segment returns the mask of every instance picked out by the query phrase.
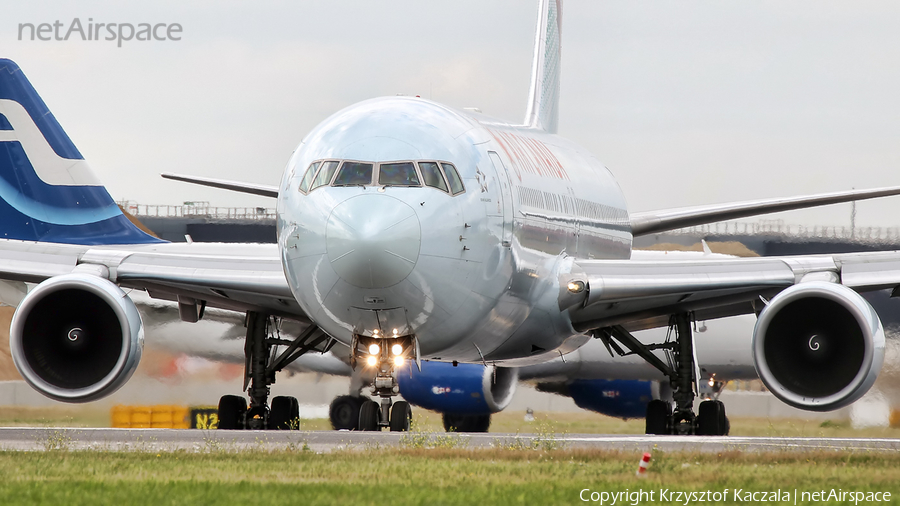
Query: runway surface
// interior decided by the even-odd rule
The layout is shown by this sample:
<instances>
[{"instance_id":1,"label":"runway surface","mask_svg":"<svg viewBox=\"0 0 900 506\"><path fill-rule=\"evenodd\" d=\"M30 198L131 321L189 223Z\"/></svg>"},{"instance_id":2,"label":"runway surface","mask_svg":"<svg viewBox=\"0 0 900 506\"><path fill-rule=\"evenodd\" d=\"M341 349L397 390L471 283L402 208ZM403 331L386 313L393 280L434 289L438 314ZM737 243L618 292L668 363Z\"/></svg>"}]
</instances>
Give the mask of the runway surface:
<instances>
[{"instance_id":1,"label":"runway surface","mask_svg":"<svg viewBox=\"0 0 900 506\"><path fill-rule=\"evenodd\" d=\"M446 437L443 433L412 433L404 438L405 433L330 431L219 431L213 430L50 428L0 428L0 450L33 451L65 449L70 450L131 451L172 451L181 450L201 452L214 451L281 450L307 448L313 451L356 450L409 446L411 438ZM486 434L460 434L460 447L477 448L506 447L530 447L534 444L556 448L617 450L642 452L650 450L716 452L739 450L756 452L775 451L900 451L900 439L848 438L802 438L618 435L572 434L547 436L490 433Z\"/></svg>"}]
</instances>

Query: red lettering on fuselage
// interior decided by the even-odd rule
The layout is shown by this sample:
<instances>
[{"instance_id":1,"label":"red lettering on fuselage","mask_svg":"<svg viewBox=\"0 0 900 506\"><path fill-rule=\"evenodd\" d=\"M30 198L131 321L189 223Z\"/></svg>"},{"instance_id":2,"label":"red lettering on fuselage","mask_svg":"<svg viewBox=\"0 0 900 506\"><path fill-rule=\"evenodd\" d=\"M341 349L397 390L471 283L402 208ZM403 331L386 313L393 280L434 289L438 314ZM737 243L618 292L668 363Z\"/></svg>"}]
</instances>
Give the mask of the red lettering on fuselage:
<instances>
[{"instance_id":1,"label":"red lettering on fuselage","mask_svg":"<svg viewBox=\"0 0 900 506\"><path fill-rule=\"evenodd\" d=\"M523 172L545 177L569 180L569 176L561 163L546 145L537 139L523 137L509 132L487 129L507 156L521 182Z\"/></svg>"}]
</instances>

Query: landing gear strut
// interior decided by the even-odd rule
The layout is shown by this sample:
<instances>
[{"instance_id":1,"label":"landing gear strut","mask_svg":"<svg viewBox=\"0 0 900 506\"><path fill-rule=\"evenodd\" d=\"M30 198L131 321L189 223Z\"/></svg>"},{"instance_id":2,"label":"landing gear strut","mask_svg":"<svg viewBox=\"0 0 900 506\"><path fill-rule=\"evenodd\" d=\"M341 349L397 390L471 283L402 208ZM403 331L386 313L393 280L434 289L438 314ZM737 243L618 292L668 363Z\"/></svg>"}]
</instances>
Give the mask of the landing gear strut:
<instances>
[{"instance_id":1,"label":"landing gear strut","mask_svg":"<svg viewBox=\"0 0 900 506\"><path fill-rule=\"evenodd\" d=\"M688 313L679 313L672 316L669 323L674 335L674 341L668 340L664 343L646 345L642 343L621 326L607 327L596 332L594 336L602 341L610 352L614 351L621 355L637 354L668 377L673 391L674 408L668 401L654 400L648 404L646 419L646 434L670 434L685 435L694 434L717 435L727 435L729 427L723 403L717 400L704 401L700 405L699 416L695 415L693 409L694 400L698 393L699 370L697 364L691 326L692 315ZM666 363L651 352L658 349L666 350L670 363ZM623 351L617 342L628 348L629 352Z\"/></svg>"},{"instance_id":2,"label":"landing gear strut","mask_svg":"<svg viewBox=\"0 0 900 506\"><path fill-rule=\"evenodd\" d=\"M258 312L248 311L246 321L247 332L245 342L245 373L243 389L249 396L249 406L243 397L227 395L220 399L218 411L220 429L251 429L256 430L297 428L299 420L299 403L295 397L278 396L273 399L270 408L268 400L270 385L275 383L275 374L300 356L310 351L327 352L336 342L315 325L311 325L294 340L282 339L278 331L278 320L274 317ZM278 353L278 346L285 346L284 350Z\"/></svg>"},{"instance_id":3,"label":"landing gear strut","mask_svg":"<svg viewBox=\"0 0 900 506\"><path fill-rule=\"evenodd\" d=\"M415 345L414 338L410 336L398 336L395 329L394 337L382 337L377 334L371 337L365 336L356 336L351 346L351 366L355 369L360 366L375 369L372 393L373 397L380 398L380 403L373 400L365 399L360 403L357 428L363 431L376 431L386 427L393 431L409 431L413 412L406 401L392 402L392 397L399 394L399 387L396 380L397 370L405 365L407 359L412 353Z\"/></svg>"},{"instance_id":4,"label":"landing gear strut","mask_svg":"<svg viewBox=\"0 0 900 506\"><path fill-rule=\"evenodd\" d=\"M681 435L692 434L696 433L696 419L693 409L695 395L699 393L695 388L699 379L695 369L696 364L693 343L693 336L688 313L679 313L672 317L674 325L676 338L673 353L673 358L675 374L669 378L673 389L673 395L675 406L672 416L672 433Z\"/></svg>"}]
</instances>

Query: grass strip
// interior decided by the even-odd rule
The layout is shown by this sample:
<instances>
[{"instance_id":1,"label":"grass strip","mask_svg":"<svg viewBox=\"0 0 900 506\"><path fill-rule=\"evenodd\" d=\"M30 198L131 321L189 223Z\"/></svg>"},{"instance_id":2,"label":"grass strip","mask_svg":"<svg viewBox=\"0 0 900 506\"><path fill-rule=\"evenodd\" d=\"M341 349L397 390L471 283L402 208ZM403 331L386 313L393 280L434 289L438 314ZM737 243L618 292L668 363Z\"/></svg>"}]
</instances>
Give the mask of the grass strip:
<instances>
[{"instance_id":1,"label":"grass strip","mask_svg":"<svg viewBox=\"0 0 900 506\"><path fill-rule=\"evenodd\" d=\"M419 448L349 451L320 454L302 450L188 453L182 451L157 453L84 451L0 452L0 504L234 504L241 500L263 501L267 504L355 504L581 504L580 491L670 490L691 491L738 489L757 491L779 490L821 490L888 491L900 497L900 452L849 452L779 453L724 452L720 454L680 452L654 452L647 478L634 477L641 453L591 450L529 450L497 449ZM669 504L673 501L645 501L641 504Z\"/></svg>"}]
</instances>

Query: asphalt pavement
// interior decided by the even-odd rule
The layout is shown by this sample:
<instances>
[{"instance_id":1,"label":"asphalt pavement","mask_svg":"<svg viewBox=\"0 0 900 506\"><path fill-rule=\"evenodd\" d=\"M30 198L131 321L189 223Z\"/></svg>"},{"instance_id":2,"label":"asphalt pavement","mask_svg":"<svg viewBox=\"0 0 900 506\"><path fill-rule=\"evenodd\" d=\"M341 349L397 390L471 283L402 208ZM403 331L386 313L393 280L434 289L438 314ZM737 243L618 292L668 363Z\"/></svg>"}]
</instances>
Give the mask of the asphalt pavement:
<instances>
[{"instance_id":1,"label":"asphalt pavement","mask_svg":"<svg viewBox=\"0 0 900 506\"><path fill-rule=\"evenodd\" d=\"M587 434L515 434L493 433L467 434L328 431L246 431L178 429L41 428L0 428L0 450L34 451L51 450L143 451L152 452L182 450L191 452L300 450L305 449L321 452L414 446L433 444L473 448L541 448L592 449L642 452L651 450L705 452L742 451L756 452L777 451L900 451L900 439L858 438L819 438L700 436L605 435Z\"/></svg>"}]
</instances>

